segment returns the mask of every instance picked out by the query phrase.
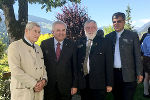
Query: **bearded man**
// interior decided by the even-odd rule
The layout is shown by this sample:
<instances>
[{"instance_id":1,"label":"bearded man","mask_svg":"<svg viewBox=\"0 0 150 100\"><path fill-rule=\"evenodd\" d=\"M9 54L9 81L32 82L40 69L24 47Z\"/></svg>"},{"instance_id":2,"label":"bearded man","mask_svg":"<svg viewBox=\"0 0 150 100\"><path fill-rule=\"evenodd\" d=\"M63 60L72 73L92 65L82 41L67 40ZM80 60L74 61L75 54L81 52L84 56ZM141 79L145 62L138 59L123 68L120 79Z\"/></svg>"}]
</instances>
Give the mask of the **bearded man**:
<instances>
[{"instance_id":1,"label":"bearded man","mask_svg":"<svg viewBox=\"0 0 150 100\"><path fill-rule=\"evenodd\" d=\"M107 41L102 37L98 35L97 34L97 25L95 21L93 20L89 20L85 22L84 26L85 36L77 40L77 60L79 84L78 84L80 92L81 98L81 100L104 100L105 98L106 92L110 92L112 91L113 75L113 61L112 54L111 43L108 41Z\"/></svg>"}]
</instances>

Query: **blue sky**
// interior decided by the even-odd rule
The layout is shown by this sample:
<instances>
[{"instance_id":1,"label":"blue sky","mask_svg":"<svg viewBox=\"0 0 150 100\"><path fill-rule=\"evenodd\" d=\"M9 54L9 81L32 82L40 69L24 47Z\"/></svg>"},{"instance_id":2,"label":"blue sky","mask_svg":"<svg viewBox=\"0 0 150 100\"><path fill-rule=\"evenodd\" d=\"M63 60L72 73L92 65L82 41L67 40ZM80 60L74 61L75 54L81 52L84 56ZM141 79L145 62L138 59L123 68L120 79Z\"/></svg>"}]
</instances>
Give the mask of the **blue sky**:
<instances>
[{"instance_id":1,"label":"blue sky","mask_svg":"<svg viewBox=\"0 0 150 100\"><path fill-rule=\"evenodd\" d=\"M125 14L125 11L127 8L128 3L129 5L132 10L131 9L132 24L136 27L140 27L145 24L145 23L150 22L150 5L150 0L81 0L81 7L85 7L87 9L88 15L89 15L91 19L95 20L98 24L98 28L99 27L105 26L112 25L111 18L112 14L116 12L124 12ZM32 15L40 17L45 18L52 21L56 20L55 16L56 16L58 12L61 12L61 7L55 8L52 9L52 12L48 12L47 14L45 9L42 9L41 11L41 5L39 4L30 4L28 9L29 11L29 15ZM16 3L14 7L15 9L15 13L17 13L17 5Z\"/></svg>"}]
</instances>

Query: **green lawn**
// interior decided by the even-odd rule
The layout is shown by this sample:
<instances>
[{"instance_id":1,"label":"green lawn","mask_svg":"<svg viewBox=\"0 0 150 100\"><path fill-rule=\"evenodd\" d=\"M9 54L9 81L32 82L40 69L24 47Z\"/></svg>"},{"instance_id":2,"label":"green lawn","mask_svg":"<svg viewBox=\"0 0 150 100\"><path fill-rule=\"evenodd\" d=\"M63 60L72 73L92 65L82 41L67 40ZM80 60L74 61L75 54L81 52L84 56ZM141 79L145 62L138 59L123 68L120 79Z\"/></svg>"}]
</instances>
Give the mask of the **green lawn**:
<instances>
[{"instance_id":1,"label":"green lawn","mask_svg":"<svg viewBox=\"0 0 150 100\"><path fill-rule=\"evenodd\" d=\"M139 84L137 87L136 92L134 98L134 100L150 100L150 98L148 99L143 97L143 84ZM107 98L106 96L106 100L113 100L112 93L108 93Z\"/></svg>"}]
</instances>

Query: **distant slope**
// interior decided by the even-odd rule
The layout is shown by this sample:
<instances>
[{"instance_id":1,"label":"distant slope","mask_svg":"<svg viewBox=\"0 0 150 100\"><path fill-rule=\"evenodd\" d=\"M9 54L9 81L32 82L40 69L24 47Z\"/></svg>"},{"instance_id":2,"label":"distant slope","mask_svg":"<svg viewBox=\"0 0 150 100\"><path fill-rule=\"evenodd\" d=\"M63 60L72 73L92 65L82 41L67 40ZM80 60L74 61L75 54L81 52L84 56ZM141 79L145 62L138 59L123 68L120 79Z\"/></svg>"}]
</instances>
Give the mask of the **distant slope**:
<instances>
[{"instance_id":1,"label":"distant slope","mask_svg":"<svg viewBox=\"0 0 150 100\"><path fill-rule=\"evenodd\" d=\"M42 18L30 15L28 17L29 23L30 21L37 22L41 27L41 34L50 33L51 33L52 25L53 22L49 20ZM2 28L5 27L6 27L5 24L4 19L4 15L1 15L2 18L2 22L0 22L0 32L6 32L6 28ZM16 19L18 19L18 17L16 14ZM1 27L2 26L4 27Z\"/></svg>"},{"instance_id":2,"label":"distant slope","mask_svg":"<svg viewBox=\"0 0 150 100\"><path fill-rule=\"evenodd\" d=\"M52 24L53 22L49 20L35 16L31 15L29 15L28 18L29 21L37 22L41 27L41 34L50 33L51 33L52 28Z\"/></svg>"},{"instance_id":3,"label":"distant slope","mask_svg":"<svg viewBox=\"0 0 150 100\"><path fill-rule=\"evenodd\" d=\"M141 27L137 29L137 32L141 34L147 32L148 28L149 26L150 28L150 22L149 22L145 24Z\"/></svg>"}]
</instances>

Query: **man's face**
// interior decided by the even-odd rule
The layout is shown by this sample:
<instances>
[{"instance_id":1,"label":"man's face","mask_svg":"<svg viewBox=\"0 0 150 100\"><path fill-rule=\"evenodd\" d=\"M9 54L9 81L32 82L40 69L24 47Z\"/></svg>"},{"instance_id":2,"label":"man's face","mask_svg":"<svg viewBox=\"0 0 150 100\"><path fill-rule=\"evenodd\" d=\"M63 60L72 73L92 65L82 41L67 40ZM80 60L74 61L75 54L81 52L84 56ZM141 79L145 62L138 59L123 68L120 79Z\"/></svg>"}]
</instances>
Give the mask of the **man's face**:
<instances>
[{"instance_id":1,"label":"man's face","mask_svg":"<svg viewBox=\"0 0 150 100\"><path fill-rule=\"evenodd\" d=\"M119 32L123 30L124 29L125 21L125 19L124 21L122 17L118 17L117 19L115 18L112 20L113 24L113 26L116 32Z\"/></svg>"},{"instance_id":2,"label":"man's face","mask_svg":"<svg viewBox=\"0 0 150 100\"><path fill-rule=\"evenodd\" d=\"M96 35L97 29L97 25L95 23L91 22L89 23L87 23L84 28L85 34L86 35L88 39L93 39Z\"/></svg>"},{"instance_id":3,"label":"man's face","mask_svg":"<svg viewBox=\"0 0 150 100\"><path fill-rule=\"evenodd\" d=\"M64 40L66 37L66 28L64 24L56 24L54 27L53 31L52 29L53 33L53 34L56 40L60 42Z\"/></svg>"},{"instance_id":4,"label":"man's face","mask_svg":"<svg viewBox=\"0 0 150 100\"><path fill-rule=\"evenodd\" d=\"M30 42L35 43L38 39L40 35L40 27L35 26L30 30L27 29L25 30L26 34L27 35L25 35Z\"/></svg>"}]
</instances>

